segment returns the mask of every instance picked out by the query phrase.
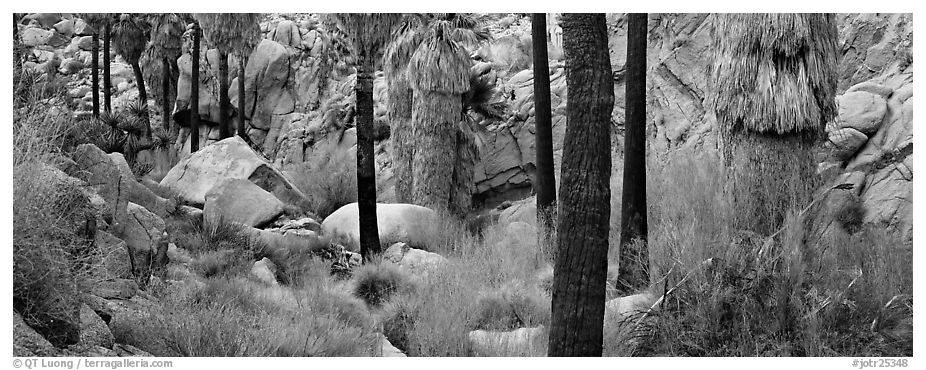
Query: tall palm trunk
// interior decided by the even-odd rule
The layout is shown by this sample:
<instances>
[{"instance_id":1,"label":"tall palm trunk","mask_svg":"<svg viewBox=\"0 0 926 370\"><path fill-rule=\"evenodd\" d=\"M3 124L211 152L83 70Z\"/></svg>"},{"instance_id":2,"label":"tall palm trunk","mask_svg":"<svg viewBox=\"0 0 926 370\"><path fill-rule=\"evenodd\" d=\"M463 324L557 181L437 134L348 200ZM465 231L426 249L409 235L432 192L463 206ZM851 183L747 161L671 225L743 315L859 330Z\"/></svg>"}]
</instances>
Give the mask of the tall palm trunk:
<instances>
[{"instance_id":1,"label":"tall palm trunk","mask_svg":"<svg viewBox=\"0 0 926 370\"><path fill-rule=\"evenodd\" d=\"M199 147L199 75L200 53L200 30L198 25L194 22L192 35L193 45L191 52L192 63L191 72L191 81L190 112L190 149L191 153L198 151Z\"/></svg>"},{"instance_id":2,"label":"tall palm trunk","mask_svg":"<svg viewBox=\"0 0 926 370\"><path fill-rule=\"evenodd\" d=\"M552 299L552 313L549 343L549 356L600 356L602 351L608 245L610 192L609 183L611 165L610 148L610 115L613 108L613 82L608 51L607 27L604 14L564 14L562 21L567 71L568 100L567 105L567 127L565 132L557 228L557 256L555 260Z\"/></svg>"},{"instance_id":3,"label":"tall palm trunk","mask_svg":"<svg viewBox=\"0 0 926 370\"><path fill-rule=\"evenodd\" d=\"M220 113L219 124L220 139L224 139L231 136L230 131L231 128L229 120L230 102L228 92L229 87L228 78L228 53L219 51L219 102Z\"/></svg>"},{"instance_id":4,"label":"tall palm trunk","mask_svg":"<svg viewBox=\"0 0 926 370\"><path fill-rule=\"evenodd\" d=\"M374 152L373 117L373 61L370 55L360 55L355 89L357 112L357 175L360 247L361 252L364 262L369 262L373 256L380 253L380 242L379 238L376 211L376 194Z\"/></svg>"},{"instance_id":5,"label":"tall palm trunk","mask_svg":"<svg viewBox=\"0 0 926 370\"><path fill-rule=\"evenodd\" d=\"M147 94L141 68L140 69L139 61L135 60L131 64L134 73L138 91L139 102L142 108L143 119L146 125L146 136L151 139L151 128L148 110L147 109Z\"/></svg>"},{"instance_id":6,"label":"tall palm trunk","mask_svg":"<svg viewBox=\"0 0 926 370\"><path fill-rule=\"evenodd\" d=\"M411 135L412 129L412 100L413 92L409 85L406 73L387 73L389 103L390 107L389 112L392 127L391 136L393 144L395 189L397 202L404 203L409 203L413 202L412 192L414 180L414 173L412 169L412 163L415 146Z\"/></svg>"},{"instance_id":7,"label":"tall palm trunk","mask_svg":"<svg viewBox=\"0 0 926 370\"><path fill-rule=\"evenodd\" d=\"M434 91L419 93L416 90L412 116L412 136L418 143L412 157L412 164L414 181L412 198L416 204L439 210L447 210L450 203L450 198L454 165L456 157L456 137L457 125L462 113L461 98L460 94L447 94Z\"/></svg>"},{"instance_id":8,"label":"tall palm trunk","mask_svg":"<svg viewBox=\"0 0 926 370\"><path fill-rule=\"evenodd\" d=\"M246 65L243 56L239 56L238 61L238 118L237 135L246 140L248 140L245 123L245 100L246 96L245 91L245 67Z\"/></svg>"},{"instance_id":9,"label":"tall palm trunk","mask_svg":"<svg viewBox=\"0 0 926 370\"><path fill-rule=\"evenodd\" d=\"M92 56L91 78L92 88L92 95L93 117L99 117L100 111L99 86L99 36L98 31L95 31L92 36L92 44L91 48Z\"/></svg>"},{"instance_id":10,"label":"tall palm trunk","mask_svg":"<svg viewBox=\"0 0 926 370\"><path fill-rule=\"evenodd\" d=\"M104 25L103 44L103 84L104 108L106 112L111 112L111 83L110 72L111 66L110 59L110 50L111 28L110 24L108 23Z\"/></svg>"},{"instance_id":11,"label":"tall palm trunk","mask_svg":"<svg viewBox=\"0 0 926 370\"><path fill-rule=\"evenodd\" d=\"M537 196L537 219L542 229L541 240L551 231L554 225L553 211L555 210L556 194L553 149L549 67L547 47L546 18L545 13L533 13L532 19L533 79L535 117L536 171L534 183Z\"/></svg>"},{"instance_id":12,"label":"tall palm trunk","mask_svg":"<svg viewBox=\"0 0 926 370\"><path fill-rule=\"evenodd\" d=\"M162 92L162 128L169 131L169 132L173 130L173 126L171 123L171 117L170 113L172 109L170 101L170 96L171 80L169 58L165 56L162 60L162 80L161 78L162 86L161 88Z\"/></svg>"},{"instance_id":13,"label":"tall palm trunk","mask_svg":"<svg viewBox=\"0 0 926 370\"><path fill-rule=\"evenodd\" d=\"M628 16L627 51L625 97L626 101L625 108L624 166L621 221L619 276L619 288L628 292L644 288L649 284L648 267L646 184L646 89L647 13L635 13Z\"/></svg>"}]
</instances>

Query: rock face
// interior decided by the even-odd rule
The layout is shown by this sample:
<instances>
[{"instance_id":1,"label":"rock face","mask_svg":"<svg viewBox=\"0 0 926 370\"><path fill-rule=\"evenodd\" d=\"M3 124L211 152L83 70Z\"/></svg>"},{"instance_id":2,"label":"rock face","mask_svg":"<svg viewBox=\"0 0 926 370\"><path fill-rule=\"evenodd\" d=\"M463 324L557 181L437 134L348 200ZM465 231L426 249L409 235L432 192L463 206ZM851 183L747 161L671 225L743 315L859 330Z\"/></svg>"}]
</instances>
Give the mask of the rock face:
<instances>
[{"instance_id":1,"label":"rock face","mask_svg":"<svg viewBox=\"0 0 926 370\"><path fill-rule=\"evenodd\" d=\"M204 204L206 200L206 194L215 186L226 179L249 179L263 189L272 193L279 199L288 199L292 197L306 197L281 172L271 167L239 137L235 136L208 146L193 154L184 158L165 175L160 185L176 191L182 199L195 204Z\"/></svg>"},{"instance_id":2,"label":"rock face","mask_svg":"<svg viewBox=\"0 0 926 370\"><path fill-rule=\"evenodd\" d=\"M215 225L223 221L239 223L249 226L259 226L269 223L283 212L283 203L271 194L247 179L239 179L231 178L223 181L214 186L205 196L204 216L207 224Z\"/></svg>"},{"instance_id":3,"label":"rock face","mask_svg":"<svg viewBox=\"0 0 926 370\"><path fill-rule=\"evenodd\" d=\"M251 270L251 275L259 281L271 286L279 286L276 276L277 268L275 264L267 258L264 258L259 261L255 262Z\"/></svg>"},{"instance_id":4,"label":"rock face","mask_svg":"<svg viewBox=\"0 0 926 370\"><path fill-rule=\"evenodd\" d=\"M397 242L405 242L412 246L426 249L427 233L437 220L437 213L428 208L410 204L377 204L377 218L380 242L384 245L390 245ZM322 223L322 229L325 235L331 237L332 241L343 245L350 251L359 251L359 217L357 203L352 203L342 207L327 217Z\"/></svg>"}]
</instances>

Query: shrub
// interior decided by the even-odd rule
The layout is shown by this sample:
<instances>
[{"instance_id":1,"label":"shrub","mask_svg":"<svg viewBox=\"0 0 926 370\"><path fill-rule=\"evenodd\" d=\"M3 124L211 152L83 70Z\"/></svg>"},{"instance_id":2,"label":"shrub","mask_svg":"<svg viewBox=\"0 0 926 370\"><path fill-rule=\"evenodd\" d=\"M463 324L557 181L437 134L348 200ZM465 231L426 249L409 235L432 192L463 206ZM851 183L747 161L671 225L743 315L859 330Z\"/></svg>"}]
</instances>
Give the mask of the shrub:
<instances>
[{"instance_id":1,"label":"shrub","mask_svg":"<svg viewBox=\"0 0 926 370\"><path fill-rule=\"evenodd\" d=\"M358 319L362 314L350 309L343 301L343 295L323 293L322 288L295 292L299 305L294 307L283 300L260 294L266 291L266 287L253 285L241 280L218 279L209 281L205 289L187 298L180 296L169 296L164 298L166 313L162 324L164 328L164 341L184 356L368 356L372 354L378 338L367 320ZM354 302L362 309L362 302Z\"/></svg>"},{"instance_id":2,"label":"shrub","mask_svg":"<svg viewBox=\"0 0 926 370\"><path fill-rule=\"evenodd\" d=\"M410 277L396 265L389 263L377 263L371 264L367 263L354 271L354 283L353 294L367 303L370 307L378 307L390 300L393 295L402 290L412 289L412 283Z\"/></svg>"}]
</instances>

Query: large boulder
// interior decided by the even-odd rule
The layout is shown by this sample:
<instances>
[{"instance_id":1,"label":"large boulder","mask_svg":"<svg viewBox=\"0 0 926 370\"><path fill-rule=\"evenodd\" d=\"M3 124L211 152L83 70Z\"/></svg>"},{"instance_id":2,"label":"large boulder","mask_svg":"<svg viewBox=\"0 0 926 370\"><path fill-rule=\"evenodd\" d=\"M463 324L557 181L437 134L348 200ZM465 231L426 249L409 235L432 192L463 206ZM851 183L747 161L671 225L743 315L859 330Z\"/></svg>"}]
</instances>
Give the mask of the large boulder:
<instances>
[{"instance_id":1,"label":"large boulder","mask_svg":"<svg viewBox=\"0 0 926 370\"><path fill-rule=\"evenodd\" d=\"M227 179L248 179L267 191L284 200L298 198L305 199L305 195L280 171L270 166L266 161L250 148L244 140L236 135L208 146L184 158L168 172L159 184L173 190L184 200L193 204L202 205L206 202L206 194L215 186Z\"/></svg>"},{"instance_id":2,"label":"large boulder","mask_svg":"<svg viewBox=\"0 0 926 370\"><path fill-rule=\"evenodd\" d=\"M871 135L878 131L881 125L887 109L887 103L885 97L865 91L855 90L846 93L836 98L839 108L838 118L840 126L844 127L853 128L866 135Z\"/></svg>"},{"instance_id":3,"label":"large boulder","mask_svg":"<svg viewBox=\"0 0 926 370\"><path fill-rule=\"evenodd\" d=\"M76 165L76 176L90 184L104 199L109 206L115 209L116 215L107 214L119 221L123 219L120 215L126 203L130 201L142 206L161 217L165 217L174 207L173 201L160 197L151 190L137 181L128 164L121 153L106 153L94 145L90 144L80 144L75 151L74 158Z\"/></svg>"},{"instance_id":4,"label":"large boulder","mask_svg":"<svg viewBox=\"0 0 926 370\"><path fill-rule=\"evenodd\" d=\"M23 44L34 47L47 44L52 37L55 33L51 31L40 28L28 28L20 32L20 37Z\"/></svg>"},{"instance_id":5,"label":"large boulder","mask_svg":"<svg viewBox=\"0 0 926 370\"><path fill-rule=\"evenodd\" d=\"M250 118L252 127L264 130L269 129L272 115L279 115L291 113L295 110L295 98L293 92L286 86L290 76L290 52L281 44L269 39L263 39L257 46L249 59L245 69L245 91L247 96L254 96L252 103L246 105L245 116Z\"/></svg>"},{"instance_id":6,"label":"large boulder","mask_svg":"<svg viewBox=\"0 0 926 370\"><path fill-rule=\"evenodd\" d=\"M205 196L204 216L207 224L214 225L224 221L233 222L250 226L262 226L273 220L283 212L284 204L270 193L266 191L247 179L231 178L223 181L216 185Z\"/></svg>"},{"instance_id":7,"label":"large boulder","mask_svg":"<svg viewBox=\"0 0 926 370\"><path fill-rule=\"evenodd\" d=\"M428 208L411 204L392 203L394 204L376 204L377 220L380 243L384 245L390 245L397 242L404 242L415 248L427 249L428 236L438 219L437 213ZM343 245L350 251L359 251L359 212L357 203L351 203L340 208L322 221L322 230L325 235L331 237L333 241Z\"/></svg>"}]
</instances>

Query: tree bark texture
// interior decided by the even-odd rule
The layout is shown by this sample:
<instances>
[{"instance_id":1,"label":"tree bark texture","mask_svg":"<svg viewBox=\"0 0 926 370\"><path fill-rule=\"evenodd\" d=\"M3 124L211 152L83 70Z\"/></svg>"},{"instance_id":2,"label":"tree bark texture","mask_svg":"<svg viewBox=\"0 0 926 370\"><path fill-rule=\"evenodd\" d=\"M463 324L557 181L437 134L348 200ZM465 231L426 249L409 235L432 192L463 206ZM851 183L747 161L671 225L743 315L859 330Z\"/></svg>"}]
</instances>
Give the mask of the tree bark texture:
<instances>
[{"instance_id":1,"label":"tree bark texture","mask_svg":"<svg viewBox=\"0 0 926 370\"><path fill-rule=\"evenodd\" d=\"M614 102L612 74L608 52L607 28L604 14L563 14L563 26L568 88L567 119L559 197L557 231L557 255L554 265L554 278L552 300L552 316L549 340L549 356L601 356L602 350L610 209L610 196L609 181L611 164L610 147L610 117Z\"/></svg>"},{"instance_id":2,"label":"tree bark texture","mask_svg":"<svg viewBox=\"0 0 926 370\"><path fill-rule=\"evenodd\" d=\"M556 200L555 177L553 150L551 106L550 91L549 65L547 48L546 13L533 13L532 19L533 69L534 74L533 85L534 93L536 161L535 189L537 206L537 219L544 232L539 234L541 238L552 230L554 225L553 212Z\"/></svg>"},{"instance_id":3,"label":"tree bark texture","mask_svg":"<svg viewBox=\"0 0 926 370\"><path fill-rule=\"evenodd\" d=\"M220 139L224 139L231 136L230 111L230 103L228 91L229 87L228 79L229 75L228 54L224 52L219 52L219 110L220 114L219 123Z\"/></svg>"},{"instance_id":4,"label":"tree bark texture","mask_svg":"<svg viewBox=\"0 0 926 370\"><path fill-rule=\"evenodd\" d=\"M192 64L191 73L191 77L190 112L190 152L193 153L199 149L199 78L200 56L200 30L198 25L194 23L192 37L193 43L193 47L191 51Z\"/></svg>"},{"instance_id":5,"label":"tree bark texture","mask_svg":"<svg viewBox=\"0 0 926 370\"><path fill-rule=\"evenodd\" d=\"M365 263L370 261L372 257L380 253L381 249L378 232L376 205L376 195L373 122L373 59L368 56L361 56L357 76L355 88L357 112L357 179L360 244L361 254Z\"/></svg>"},{"instance_id":6,"label":"tree bark texture","mask_svg":"<svg viewBox=\"0 0 926 370\"><path fill-rule=\"evenodd\" d=\"M620 256L618 281L621 289L628 293L645 288L649 283L648 268L646 180L646 64L647 38L647 13L634 13L628 15L627 53L625 95L625 125L623 186L621 216Z\"/></svg>"}]
</instances>

